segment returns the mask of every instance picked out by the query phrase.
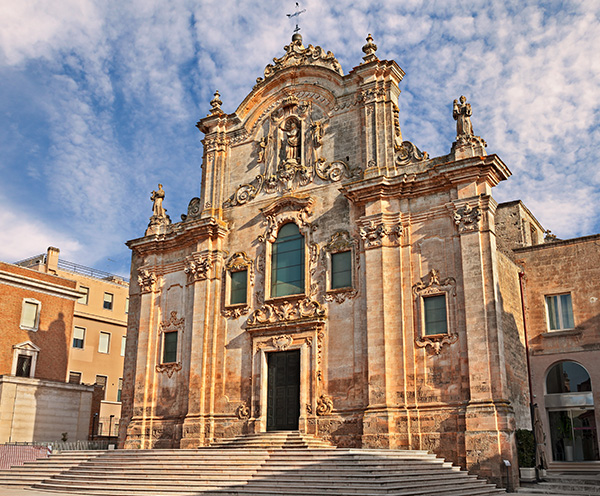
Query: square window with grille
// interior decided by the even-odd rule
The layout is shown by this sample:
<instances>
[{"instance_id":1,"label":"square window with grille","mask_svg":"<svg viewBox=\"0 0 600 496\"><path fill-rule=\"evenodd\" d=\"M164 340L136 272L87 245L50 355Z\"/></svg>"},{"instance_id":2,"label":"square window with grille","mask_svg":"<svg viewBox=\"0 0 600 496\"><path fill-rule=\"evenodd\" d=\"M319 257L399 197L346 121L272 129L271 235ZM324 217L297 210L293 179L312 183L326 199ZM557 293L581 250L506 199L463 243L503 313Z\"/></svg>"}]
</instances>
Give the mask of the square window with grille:
<instances>
[{"instance_id":1,"label":"square window with grille","mask_svg":"<svg viewBox=\"0 0 600 496\"><path fill-rule=\"evenodd\" d=\"M122 393L123 383L123 379L121 378L119 378L118 383L117 398L117 402L121 402Z\"/></svg>"},{"instance_id":2,"label":"square window with grille","mask_svg":"<svg viewBox=\"0 0 600 496\"><path fill-rule=\"evenodd\" d=\"M81 384L82 374L79 372L74 372L70 371L69 373L69 377L68 382L74 384Z\"/></svg>"},{"instance_id":3,"label":"square window with grille","mask_svg":"<svg viewBox=\"0 0 600 496\"><path fill-rule=\"evenodd\" d=\"M101 375L96 375L95 384L102 387L102 400L106 399L107 376Z\"/></svg>"},{"instance_id":4,"label":"square window with grille","mask_svg":"<svg viewBox=\"0 0 600 496\"><path fill-rule=\"evenodd\" d=\"M445 293L440 295L428 296L423 298L424 313L425 319L425 335L429 335L444 334L448 332L446 301L446 297Z\"/></svg>"},{"instance_id":5,"label":"square window with grille","mask_svg":"<svg viewBox=\"0 0 600 496\"><path fill-rule=\"evenodd\" d=\"M565 294L545 296L548 321L548 327L550 331L556 331L574 329L574 321L572 305L572 300L570 292Z\"/></svg>"}]
</instances>

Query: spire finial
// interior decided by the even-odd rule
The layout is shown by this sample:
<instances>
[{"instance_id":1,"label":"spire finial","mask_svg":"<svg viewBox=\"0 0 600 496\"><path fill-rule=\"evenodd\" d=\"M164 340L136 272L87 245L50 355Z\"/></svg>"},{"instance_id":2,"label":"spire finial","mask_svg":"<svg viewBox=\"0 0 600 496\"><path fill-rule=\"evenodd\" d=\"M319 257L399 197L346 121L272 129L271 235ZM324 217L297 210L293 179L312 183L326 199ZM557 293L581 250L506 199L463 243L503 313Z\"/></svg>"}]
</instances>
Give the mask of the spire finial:
<instances>
[{"instance_id":1,"label":"spire finial","mask_svg":"<svg viewBox=\"0 0 600 496\"><path fill-rule=\"evenodd\" d=\"M366 63L378 60L378 57L374 54L377 50L377 45L373 41L372 35L369 33L366 39L367 43L362 47L362 51L366 54L363 58L364 62Z\"/></svg>"},{"instance_id":2,"label":"spire finial","mask_svg":"<svg viewBox=\"0 0 600 496\"><path fill-rule=\"evenodd\" d=\"M297 18L293 36L292 37L292 41L302 41L302 38L299 32L300 28L298 24L298 19L301 14L306 12L306 9L299 10L299 4L300 3L296 2L296 10L297 11L292 14L287 14L287 17L291 18L295 17Z\"/></svg>"},{"instance_id":3,"label":"spire finial","mask_svg":"<svg viewBox=\"0 0 600 496\"><path fill-rule=\"evenodd\" d=\"M210 101L211 107L210 114L221 114L224 112L221 108L222 102L220 98L220 94L218 90L216 90L214 94L214 98Z\"/></svg>"}]
</instances>

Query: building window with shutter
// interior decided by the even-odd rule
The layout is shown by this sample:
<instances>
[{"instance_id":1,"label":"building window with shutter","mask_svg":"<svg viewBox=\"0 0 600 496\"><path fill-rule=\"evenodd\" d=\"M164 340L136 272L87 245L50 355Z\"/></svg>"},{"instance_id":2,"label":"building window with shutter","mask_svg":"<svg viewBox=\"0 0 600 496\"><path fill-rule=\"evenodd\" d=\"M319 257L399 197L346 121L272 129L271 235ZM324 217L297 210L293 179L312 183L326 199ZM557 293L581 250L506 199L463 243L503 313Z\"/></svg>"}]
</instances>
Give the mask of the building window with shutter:
<instances>
[{"instance_id":1,"label":"building window with shutter","mask_svg":"<svg viewBox=\"0 0 600 496\"><path fill-rule=\"evenodd\" d=\"M104 293L103 309L112 310L113 308L113 301L114 297L113 294L109 293Z\"/></svg>"},{"instance_id":2,"label":"building window with shutter","mask_svg":"<svg viewBox=\"0 0 600 496\"><path fill-rule=\"evenodd\" d=\"M110 333L104 332L100 332L99 339L98 352L100 353L104 353L108 354L109 353L110 345Z\"/></svg>"},{"instance_id":3,"label":"building window with shutter","mask_svg":"<svg viewBox=\"0 0 600 496\"><path fill-rule=\"evenodd\" d=\"M102 387L102 400L106 399L107 376L101 375L96 375L96 377L95 384Z\"/></svg>"},{"instance_id":4,"label":"building window with shutter","mask_svg":"<svg viewBox=\"0 0 600 496\"><path fill-rule=\"evenodd\" d=\"M74 384L81 384L81 381L82 375L80 372L76 372L70 371L69 373L69 377L68 382Z\"/></svg>"},{"instance_id":5,"label":"building window with shutter","mask_svg":"<svg viewBox=\"0 0 600 496\"><path fill-rule=\"evenodd\" d=\"M85 328L76 326L74 329L73 338L73 342L72 347L75 348L82 349L84 348Z\"/></svg>"},{"instance_id":6,"label":"building window with shutter","mask_svg":"<svg viewBox=\"0 0 600 496\"><path fill-rule=\"evenodd\" d=\"M79 290L85 294L81 296L78 300L78 304L88 305L89 297L89 289L88 287L80 286Z\"/></svg>"},{"instance_id":7,"label":"building window with shutter","mask_svg":"<svg viewBox=\"0 0 600 496\"><path fill-rule=\"evenodd\" d=\"M23 300L21 317L20 326L23 329L34 331L38 331L39 323L41 306L41 302L31 298L27 298Z\"/></svg>"}]
</instances>

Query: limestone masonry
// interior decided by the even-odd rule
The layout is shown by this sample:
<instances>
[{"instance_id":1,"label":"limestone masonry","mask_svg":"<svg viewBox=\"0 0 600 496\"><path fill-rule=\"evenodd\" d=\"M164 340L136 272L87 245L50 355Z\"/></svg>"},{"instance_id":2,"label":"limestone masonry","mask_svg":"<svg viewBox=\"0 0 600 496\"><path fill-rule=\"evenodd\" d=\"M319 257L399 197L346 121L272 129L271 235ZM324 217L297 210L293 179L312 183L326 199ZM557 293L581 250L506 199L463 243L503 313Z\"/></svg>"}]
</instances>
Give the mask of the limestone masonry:
<instances>
[{"instance_id":1,"label":"limestone masonry","mask_svg":"<svg viewBox=\"0 0 600 496\"><path fill-rule=\"evenodd\" d=\"M145 236L127 243L133 253L120 442L125 448L194 448L242 433L297 429L343 447L428 449L497 483L506 475L503 459L512 462L511 476L517 468L514 428L531 427L519 266L511 248L543 242L544 231L531 215L527 241L519 241L516 231L496 232L497 205L491 189L512 174L497 155L485 153L486 142L474 134L470 106L462 96L453 103L457 135L448 155L433 158L401 135L397 102L404 73L395 61L378 60L372 38L368 36L362 63L345 75L332 53L308 44L296 33L281 58L276 58L233 114L225 114L217 91L209 115L197 122L203 138L202 197L192 199L182 221L173 224L164 211L162 186L153 193L154 211Z\"/></svg>"}]
</instances>

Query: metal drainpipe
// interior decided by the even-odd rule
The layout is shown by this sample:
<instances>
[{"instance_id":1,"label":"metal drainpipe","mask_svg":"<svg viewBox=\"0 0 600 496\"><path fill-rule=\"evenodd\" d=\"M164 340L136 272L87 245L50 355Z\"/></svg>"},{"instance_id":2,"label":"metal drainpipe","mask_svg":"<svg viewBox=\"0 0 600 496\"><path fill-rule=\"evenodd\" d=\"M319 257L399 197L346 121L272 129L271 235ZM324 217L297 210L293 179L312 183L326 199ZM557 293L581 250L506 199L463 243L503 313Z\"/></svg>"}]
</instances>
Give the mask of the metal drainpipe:
<instances>
[{"instance_id":1,"label":"metal drainpipe","mask_svg":"<svg viewBox=\"0 0 600 496\"><path fill-rule=\"evenodd\" d=\"M519 284L521 301L523 324L525 343L526 359L528 382L529 394L530 400L529 404L530 410L530 415L531 429L534 439L534 445L537 452L537 440L535 435L534 418L534 398L532 386L531 369L530 362L529 345L526 320L525 304L524 297L523 282L525 275L523 270L519 270ZM539 470L536 466L536 480L539 481Z\"/></svg>"}]
</instances>

